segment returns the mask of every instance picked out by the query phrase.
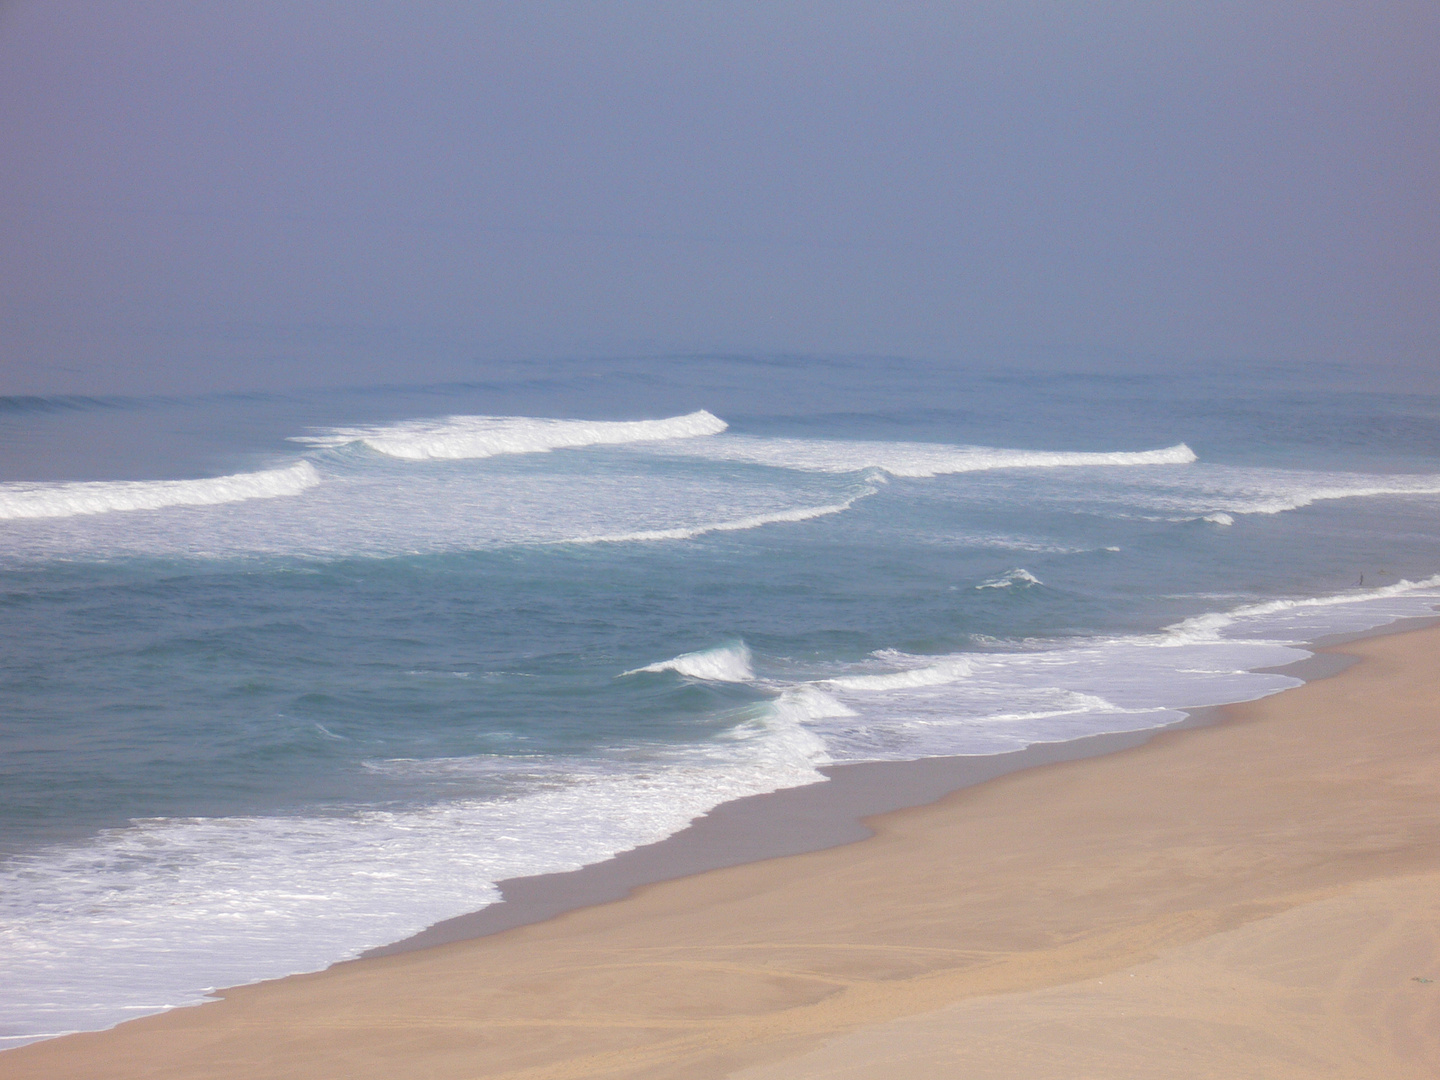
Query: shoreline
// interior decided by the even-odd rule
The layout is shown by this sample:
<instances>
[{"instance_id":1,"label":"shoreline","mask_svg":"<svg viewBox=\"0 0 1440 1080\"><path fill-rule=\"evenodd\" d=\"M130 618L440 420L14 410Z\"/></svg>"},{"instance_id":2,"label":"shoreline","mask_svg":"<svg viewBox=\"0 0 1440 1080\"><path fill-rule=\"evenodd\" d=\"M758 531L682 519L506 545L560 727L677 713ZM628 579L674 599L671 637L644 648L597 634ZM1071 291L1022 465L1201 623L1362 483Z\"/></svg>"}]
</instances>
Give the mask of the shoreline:
<instances>
[{"instance_id":1,"label":"shoreline","mask_svg":"<svg viewBox=\"0 0 1440 1080\"><path fill-rule=\"evenodd\" d=\"M1115 753L1138 746L1160 733L1213 723L1213 712L1222 705L1183 710L1187 718L1164 726L1136 732L1102 733L1060 743L1040 743L1002 754L967 757L943 757L891 762L861 762L820 767L828 780L735 799L720 804L672 836L573 870L508 879L497 883L503 898L480 910L445 919L403 940L367 950L346 964L470 940L537 923L574 910L623 899L637 888L730 867L842 847L876 835L865 823L867 818L927 805L953 793L1018 771Z\"/></svg>"},{"instance_id":2,"label":"shoreline","mask_svg":"<svg viewBox=\"0 0 1440 1080\"><path fill-rule=\"evenodd\" d=\"M501 931L517 927L504 940L514 942L527 935L544 937L574 922L612 922L616 910L639 905L670 887L693 892L697 882L730 874L794 877L794 866L821 856L843 864L847 854L874 847L853 842L892 834L894 823L935 814L940 806L993 793L1015 783L1034 785L1036 777L1069 768L1072 776L1100 762L1114 763L1150 748L1173 746L1191 729L1234 730L1238 713L1301 693L1317 684L1309 682L1246 704L1195 709L1185 721L1145 731L1096 736L987 757L855 764L830 768L831 781L723 803L686 830L658 843L576 871L507 881L505 902L436 925L418 935L322 971L222 991L220 1001L137 1019L104 1032L82 1033L13 1048L0 1055L0 1075L34 1057L52 1057L44 1048L102 1043L112 1037L157 1026L205 1027L214 1009L289 986L292 994L320 981L343 979L389 965L420 965L487 947ZM1331 650L1347 643L1386 638L1401 639L1434 627L1440 618L1403 619L1362 633L1339 635L1303 646ZM1324 680L1356 662L1350 654L1327 651L1280 670L1308 680ZM755 826L779 821L781 806L786 808L785 828L757 837ZM154 1076L202 1076L202 1072L161 1070ZM890 787L899 779L907 783L902 796Z\"/></svg>"},{"instance_id":3,"label":"shoreline","mask_svg":"<svg viewBox=\"0 0 1440 1080\"><path fill-rule=\"evenodd\" d=\"M1140 731L1101 733L1063 742L1038 743L1002 754L938 757L899 761L844 763L818 769L828 780L722 802L675 834L578 869L497 881L502 898L484 908L446 919L399 941L368 949L347 963L455 943L537 923L580 908L622 899L639 887L733 866L836 848L874 836L865 819L929 804L956 792L1022 770L1116 753L1139 746L1160 734L1214 724L1224 704L1180 708L1184 719ZM1367 631L1334 635L1296 645L1315 654L1281 667L1252 669L1257 672L1291 675L1305 683L1335 676L1356 662L1354 657L1319 650L1366 638L1408 632L1440 623L1439 616L1401 619Z\"/></svg>"}]
</instances>

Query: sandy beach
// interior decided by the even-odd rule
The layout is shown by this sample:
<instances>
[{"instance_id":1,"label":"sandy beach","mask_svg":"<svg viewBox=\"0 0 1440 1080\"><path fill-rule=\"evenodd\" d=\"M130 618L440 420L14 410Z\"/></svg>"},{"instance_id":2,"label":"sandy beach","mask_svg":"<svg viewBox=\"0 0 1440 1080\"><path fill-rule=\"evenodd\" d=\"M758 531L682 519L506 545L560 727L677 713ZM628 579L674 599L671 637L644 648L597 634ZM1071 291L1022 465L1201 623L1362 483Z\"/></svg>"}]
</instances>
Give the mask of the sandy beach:
<instances>
[{"instance_id":1,"label":"sandy beach","mask_svg":"<svg viewBox=\"0 0 1440 1080\"><path fill-rule=\"evenodd\" d=\"M630 896L489 936L339 965L324 972L229 990L216 1002L0 1053L0 1078L141 1077L451 1078L728 1077L763 1080L935 1077L1434 1077L1440 1063L1440 627L1344 644L1361 661L1337 676L1225 711L1217 725L1164 733L1130 750L1025 769L871 821L873 838L825 850L746 863L640 887Z\"/></svg>"}]
</instances>

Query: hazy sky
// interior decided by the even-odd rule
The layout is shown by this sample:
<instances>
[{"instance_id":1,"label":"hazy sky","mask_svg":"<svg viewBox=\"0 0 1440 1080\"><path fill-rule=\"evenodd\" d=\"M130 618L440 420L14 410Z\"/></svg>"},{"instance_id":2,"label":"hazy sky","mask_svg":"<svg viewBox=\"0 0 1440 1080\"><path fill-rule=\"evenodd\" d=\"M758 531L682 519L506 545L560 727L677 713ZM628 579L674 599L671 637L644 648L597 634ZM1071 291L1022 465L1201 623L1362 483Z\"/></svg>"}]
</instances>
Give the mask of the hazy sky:
<instances>
[{"instance_id":1,"label":"hazy sky","mask_svg":"<svg viewBox=\"0 0 1440 1080\"><path fill-rule=\"evenodd\" d=\"M1440 6L1432 0L1380 3L1155 2L773 3L510 3L0 0L0 392L179 390L463 377L500 358L710 352L888 354L942 359L1056 354L1188 362L1320 359L1440 367Z\"/></svg>"}]
</instances>

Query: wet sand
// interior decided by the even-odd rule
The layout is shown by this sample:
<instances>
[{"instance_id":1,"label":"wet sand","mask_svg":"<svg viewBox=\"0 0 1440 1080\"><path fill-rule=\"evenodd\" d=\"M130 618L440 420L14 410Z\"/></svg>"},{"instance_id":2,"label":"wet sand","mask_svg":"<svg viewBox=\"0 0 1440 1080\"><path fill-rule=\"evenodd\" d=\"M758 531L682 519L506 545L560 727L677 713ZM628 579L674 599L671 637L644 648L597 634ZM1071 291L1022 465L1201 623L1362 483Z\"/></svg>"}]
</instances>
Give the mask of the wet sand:
<instances>
[{"instance_id":1,"label":"wet sand","mask_svg":"<svg viewBox=\"0 0 1440 1080\"><path fill-rule=\"evenodd\" d=\"M1172 732L1106 756L1047 764L991 779L931 803L869 819L873 837L841 847L752 861L639 887L632 895L482 937L343 964L324 972L229 990L219 1002L0 1053L0 1077L516 1077L744 1077L750 1080L814 1077L1432 1077L1440 1070L1440 630L1428 629L1341 645L1362 661L1343 673L1255 703L1223 709L1216 725Z\"/></svg>"}]
</instances>

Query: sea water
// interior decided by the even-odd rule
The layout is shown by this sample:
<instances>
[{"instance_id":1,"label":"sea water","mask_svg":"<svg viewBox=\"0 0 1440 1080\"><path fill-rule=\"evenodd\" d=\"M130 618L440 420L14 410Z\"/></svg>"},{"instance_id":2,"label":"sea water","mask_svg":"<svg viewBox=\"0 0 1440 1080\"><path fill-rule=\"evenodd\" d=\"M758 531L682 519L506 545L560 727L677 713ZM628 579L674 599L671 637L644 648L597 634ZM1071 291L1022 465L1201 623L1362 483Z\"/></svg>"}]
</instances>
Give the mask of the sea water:
<instances>
[{"instance_id":1,"label":"sea water","mask_svg":"<svg viewBox=\"0 0 1440 1080\"><path fill-rule=\"evenodd\" d=\"M1289 373L1058 375L991 372L900 361L703 358L517 366L465 385L189 398L0 398L0 1034L9 1045L202 1000L208 989L322 967L497 899L497 880L577 867L667 836L724 800L818 781L824 764L1000 753L1038 742L1165 726L1185 707L1253 699L1297 684L1267 669L1305 657L1302 642L1435 612L1440 590L1440 401L1358 392Z\"/></svg>"}]
</instances>

